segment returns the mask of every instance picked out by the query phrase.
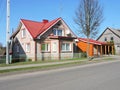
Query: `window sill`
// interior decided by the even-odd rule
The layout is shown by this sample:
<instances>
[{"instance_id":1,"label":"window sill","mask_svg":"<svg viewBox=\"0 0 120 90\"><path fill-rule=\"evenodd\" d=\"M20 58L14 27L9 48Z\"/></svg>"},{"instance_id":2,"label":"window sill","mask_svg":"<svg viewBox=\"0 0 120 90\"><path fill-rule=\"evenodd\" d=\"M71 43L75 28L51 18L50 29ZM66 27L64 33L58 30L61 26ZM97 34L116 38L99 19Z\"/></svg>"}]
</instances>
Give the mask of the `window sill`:
<instances>
[{"instance_id":1,"label":"window sill","mask_svg":"<svg viewBox=\"0 0 120 90\"><path fill-rule=\"evenodd\" d=\"M73 51L61 51L61 53L71 53Z\"/></svg>"},{"instance_id":2,"label":"window sill","mask_svg":"<svg viewBox=\"0 0 120 90\"><path fill-rule=\"evenodd\" d=\"M50 53L50 51L41 51L41 53Z\"/></svg>"},{"instance_id":3,"label":"window sill","mask_svg":"<svg viewBox=\"0 0 120 90\"><path fill-rule=\"evenodd\" d=\"M25 39L27 37L21 37L21 39Z\"/></svg>"},{"instance_id":4,"label":"window sill","mask_svg":"<svg viewBox=\"0 0 120 90\"><path fill-rule=\"evenodd\" d=\"M26 51L26 53L30 53L30 51Z\"/></svg>"}]
</instances>

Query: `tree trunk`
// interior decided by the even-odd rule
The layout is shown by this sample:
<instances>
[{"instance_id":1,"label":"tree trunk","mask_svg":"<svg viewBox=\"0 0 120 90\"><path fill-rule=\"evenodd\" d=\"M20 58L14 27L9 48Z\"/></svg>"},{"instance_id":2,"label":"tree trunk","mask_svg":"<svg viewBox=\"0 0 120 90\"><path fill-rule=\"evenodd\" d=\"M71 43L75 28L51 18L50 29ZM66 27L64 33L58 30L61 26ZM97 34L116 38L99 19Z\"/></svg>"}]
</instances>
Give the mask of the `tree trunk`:
<instances>
[{"instance_id":1,"label":"tree trunk","mask_svg":"<svg viewBox=\"0 0 120 90\"><path fill-rule=\"evenodd\" d=\"M90 49L90 44L89 37L87 37L87 52L86 50L87 54L87 58L89 59L89 55Z\"/></svg>"}]
</instances>

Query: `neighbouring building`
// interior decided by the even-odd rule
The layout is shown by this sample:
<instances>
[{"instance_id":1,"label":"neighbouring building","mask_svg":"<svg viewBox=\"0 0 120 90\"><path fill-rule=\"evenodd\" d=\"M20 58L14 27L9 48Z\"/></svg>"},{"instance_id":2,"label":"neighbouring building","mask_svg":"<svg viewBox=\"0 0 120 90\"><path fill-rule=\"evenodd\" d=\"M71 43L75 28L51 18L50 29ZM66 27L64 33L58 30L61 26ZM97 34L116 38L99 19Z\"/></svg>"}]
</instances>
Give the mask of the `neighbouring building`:
<instances>
[{"instance_id":1,"label":"neighbouring building","mask_svg":"<svg viewBox=\"0 0 120 90\"><path fill-rule=\"evenodd\" d=\"M12 52L13 58L30 59L33 61L37 60L54 59L59 60L57 59L69 58L73 58L73 54L74 52L73 48L75 41L74 43L74 39L77 37L75 35L62 18L58 18L52 21L44 20L41 22L33 21L29 20L21 19L19 25L17 29L13 34L11 37L12 43Z\"/></svg>"},{"instance_id":2,"label":"neighbouring building","mask_svg":"<svg viewBox=\"0 0 120 90\"><path fill-rule=\"evenodd\" d=\"M120 55L120 30L119 29L107 28L106 28L102 34L98 37L97 41L107 42L108 44L108 46L106 46L106 50L108 50L110 51L106 53L108 53L112 52L112 47L114 50L114 54L119 55ZM112 44L115 46L113 47L109 46Z\"/></svg>"},{"instance_id":3,"label":"neighbouring building","mask_svg":"<svg viewBox=\"0 0 120 90\"><path fill-rule=\"evenodd\" d=\"M110 45L108 43L94 40L93 39L89 39L89 56L91 57L95 56L94 57L103 55L107 55L110 50L112 55L113 54L115 53L113 53L114 51L112 47L114 46L112 44ZM88 43L86 42L88 42L87 38L78 38L76 42L77 45L79 49L78 48L79 52L85 52L86 54L87 50L87 47ZM106 45L108 47L109 45L111 48L110 49L106 49Z\"/></svg>"}]
</instances>

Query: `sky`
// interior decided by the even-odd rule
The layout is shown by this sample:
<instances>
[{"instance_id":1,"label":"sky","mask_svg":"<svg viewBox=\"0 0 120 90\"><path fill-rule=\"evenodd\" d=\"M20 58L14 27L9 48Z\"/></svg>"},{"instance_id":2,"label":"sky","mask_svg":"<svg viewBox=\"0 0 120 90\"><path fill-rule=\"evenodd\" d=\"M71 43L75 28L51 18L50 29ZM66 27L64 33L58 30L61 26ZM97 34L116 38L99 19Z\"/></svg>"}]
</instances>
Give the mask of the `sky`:
<instances>
[{"instance_id":1,"label":"sky","mask_svg":"<svg viewBox=\"0 0 120 90\"><path fill-rule=\"evenodd\" d=\"M42 21L44 19L52 20L57 18L62 17L63 19L75 34L78 35L77 31L75 27L75 24L73 19L75 18L75 12L78 7L80 0L10 0L10 36L13 30L14 31L15 31L19 24L20 19L26 19L36 21ZM120 0L99 0L100 4L103 8L103 13L104 19L101 25L100 25L98 37L107 27L117 28L115 29L120 29ZM4 44L2 45L5 46L6 44L6 1L8 0L0 0L0 43Z\"/></svg>"}]
</instances>

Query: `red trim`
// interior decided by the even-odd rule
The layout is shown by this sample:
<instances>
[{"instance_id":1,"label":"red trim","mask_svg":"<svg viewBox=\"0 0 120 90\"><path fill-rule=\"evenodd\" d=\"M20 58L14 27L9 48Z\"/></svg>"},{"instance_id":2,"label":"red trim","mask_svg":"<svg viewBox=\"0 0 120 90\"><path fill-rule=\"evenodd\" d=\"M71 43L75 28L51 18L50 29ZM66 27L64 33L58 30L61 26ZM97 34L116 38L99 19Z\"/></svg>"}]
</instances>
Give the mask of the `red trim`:
<instances>
[{"instance_id":1,"label":"red trim","mask_svg":"<svg viewBox=\"0 0 120 90\"><path fill-rule=\"evenodd\" d=\"M89 39L90 43L93 44L97 45L101 45L108 44L106 42L102 42L91 39ZM79 41L87 42L87 38L78 38Z\"/></svg>"}]
</instances>

